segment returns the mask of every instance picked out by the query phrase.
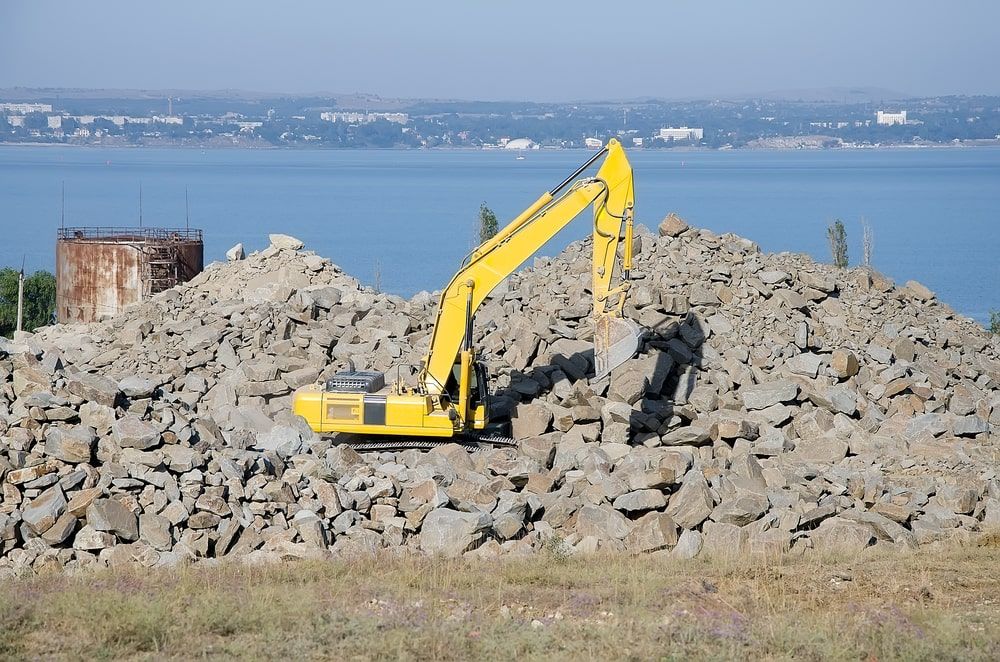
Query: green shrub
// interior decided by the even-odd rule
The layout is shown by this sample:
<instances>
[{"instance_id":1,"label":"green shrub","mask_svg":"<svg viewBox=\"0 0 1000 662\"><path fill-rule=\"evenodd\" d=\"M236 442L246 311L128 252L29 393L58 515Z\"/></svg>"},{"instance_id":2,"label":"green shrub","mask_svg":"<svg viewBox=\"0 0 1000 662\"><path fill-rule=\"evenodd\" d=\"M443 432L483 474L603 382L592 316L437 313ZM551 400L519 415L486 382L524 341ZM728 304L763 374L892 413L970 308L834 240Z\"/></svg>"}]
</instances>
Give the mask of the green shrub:
<instances>
[{"instance_id":1,"label":"green shrub","mask_svg":"<svg viewBox=\"0 0 1000 662\"><path fill-rule=\"evenodd\" d=\"M479 211L479 241L480 245L493 237L497 234L499 229L498 224L498 219L495 213L483 201Z\"/></svg>"},{"instance_id":2,"label":"green shrub","mask_svg":"<svg viewBox=\"0 0 1000 662\"><path fill-rule=\"evenodd\" d=\"M840 268L846 268L849 262L848 257L847 237L845 227L842 221L838 219L829 227L827 232L829 244L834 265Z\"/></svg>"},{"instance_id":3,"label":"green shrub","mask_svg":"<svg viewBox=\"0 0 1000 662\"><path fill-rule=\"evenodd\" d=\"M56 290L55 276L47 271L38 271L24 279L24 294L23 327L25 331L32 331L39 327L49 324L55 310ZM11 337L16 329L18 288L19 271L11 268L0 269L0 336Z\"/></svg>"}]
</instances>

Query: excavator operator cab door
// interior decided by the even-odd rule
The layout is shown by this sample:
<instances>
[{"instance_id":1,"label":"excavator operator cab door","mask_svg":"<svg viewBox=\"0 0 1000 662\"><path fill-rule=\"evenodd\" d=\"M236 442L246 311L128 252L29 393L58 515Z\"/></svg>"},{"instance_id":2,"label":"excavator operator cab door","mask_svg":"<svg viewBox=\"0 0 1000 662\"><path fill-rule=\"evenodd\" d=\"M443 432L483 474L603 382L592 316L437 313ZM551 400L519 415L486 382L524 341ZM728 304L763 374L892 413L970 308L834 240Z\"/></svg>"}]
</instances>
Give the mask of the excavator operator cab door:
<instances>
[{"instance_id":1,"label":"excavator operator cab door","mask_svg":"<svg viewBox=\"0 0 1000 662\"><path fill-rule=\"evenodd\" d=\"M485 413L485 423L489 423L491 399L487 369L485 365L477 361L473 365L470 381L469 406L471 410L475 412L481 406ZM446 384L445 394L452 403L459 403L459 392L461 364L457 362L453 367L451 375Z\"/></svg>"}]
</instances>

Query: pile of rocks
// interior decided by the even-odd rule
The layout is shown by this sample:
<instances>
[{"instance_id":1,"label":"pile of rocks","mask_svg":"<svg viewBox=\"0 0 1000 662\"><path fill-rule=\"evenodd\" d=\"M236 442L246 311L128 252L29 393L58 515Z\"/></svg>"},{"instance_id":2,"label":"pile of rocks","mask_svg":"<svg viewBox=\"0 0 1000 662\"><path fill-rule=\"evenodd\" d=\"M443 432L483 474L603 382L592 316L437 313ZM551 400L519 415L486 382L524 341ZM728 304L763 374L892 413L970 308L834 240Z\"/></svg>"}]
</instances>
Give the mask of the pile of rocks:
<instances>
[{"instance_id":1,"label":"pile of rocks","mask_svg":"<svg viewBox=\"0 0 1000 662\"><path fill-rule=\"evenodd\" d=\"M95 563L165 565L206 557L240 556L249 560L371 553L384 549L449 554L529 553L555 544L567 552L621 550L691 557L704 552L773 553L831 547L909 546L968 535L1000 524L1000 482L995 434L1000 428L1000 343L980 326L953 313L917 282L900 287L870 269L838 270L794 254L764 255L750 240L693 229L672 215L653 233L637 234L635 281L626 312L648 330L640 354L603 380L594 380L590 339L589 244L584 241L509 278L477 314L478 343L498 380L497 411L509 413L520 448L469 452L453 444L429 452L359 453L317 436L289 412L292 391L348 365L381 369L417 362L426 350L437 300L425 292L409 300L374 292L288 236L273 236L271 247L244 260L240 249L191 281L105 322L82 326L54 326L0 345L0 573Z\"/></svg>"}]
</instances>

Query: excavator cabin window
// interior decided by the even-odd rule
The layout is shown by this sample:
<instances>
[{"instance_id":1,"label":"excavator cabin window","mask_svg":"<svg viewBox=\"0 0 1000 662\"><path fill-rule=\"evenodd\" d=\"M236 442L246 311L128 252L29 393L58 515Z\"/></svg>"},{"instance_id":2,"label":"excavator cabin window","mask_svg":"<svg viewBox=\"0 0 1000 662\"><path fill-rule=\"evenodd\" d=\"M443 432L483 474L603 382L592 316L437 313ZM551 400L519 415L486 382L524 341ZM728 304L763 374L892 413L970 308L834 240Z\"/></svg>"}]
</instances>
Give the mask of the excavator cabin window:
<instances>
[{"instance_id":1,"label":"excavator cabin window","mask_svg":"<svg viewBox=\"0 0 1000 662\"><path fill-rule=\"evenodd\" d=\"M474 362L470 382L470 403L473 408L481 404L486 406L486 412L490 411L490 398L488 372L484 363ZM452 372L446 384L445 393L452 402L459 402L459 378L461 365L457 362L453 367Z\"/></svg>"}]
</instances>

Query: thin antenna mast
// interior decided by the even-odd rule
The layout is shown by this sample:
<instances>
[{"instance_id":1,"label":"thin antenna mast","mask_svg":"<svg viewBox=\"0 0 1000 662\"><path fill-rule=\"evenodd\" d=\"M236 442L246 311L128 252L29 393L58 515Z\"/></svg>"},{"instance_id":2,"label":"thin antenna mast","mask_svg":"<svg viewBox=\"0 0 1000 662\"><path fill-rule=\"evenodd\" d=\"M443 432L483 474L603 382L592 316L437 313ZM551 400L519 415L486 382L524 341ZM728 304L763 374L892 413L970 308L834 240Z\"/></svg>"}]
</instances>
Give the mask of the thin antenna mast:
<instances>
[{"instance_id":1,"label":"thin antenna mast","mask_svg":"<svg viewBox=\"0 0 1000 662\"><path fill-rule=\"evenodd\" d=\"M65 182L63 179L62 183L61 198L61 228L65 228Z\"/></svg>"},{"instance_id":2,"label":"thin antenna mast","mask_svg":"<svg viewBox=\"0 0 1000 662\"><path fill-rule=\"evenodd\" d=\"M140 229L143 225L142 214L142 184L140 180L139 185L139 225Z\"/></svg>"},{"instance_id":3,"label":"thin antenna mast","mask_svg":"<svg viewBox=\"0 0 1000 662\"><path fill-rule=\"evenodd\" d=\"M23 254L22 259L22 265L19 276L18 285L18 299L17 308L16 331L19 334L23 329L23 310L24 288L24 269L25 257Z\"/></svg>"},{"instance_id":4,"label":"thin antenna mast","mask_svg":"<svg viewBox=\"0 0 1000 662\"><path fill-rule=\"evenodd\" d=\"M188 191L187 187L185 187L185 229L189 231L189 204Z\"/></svg>"}]
</instances>

